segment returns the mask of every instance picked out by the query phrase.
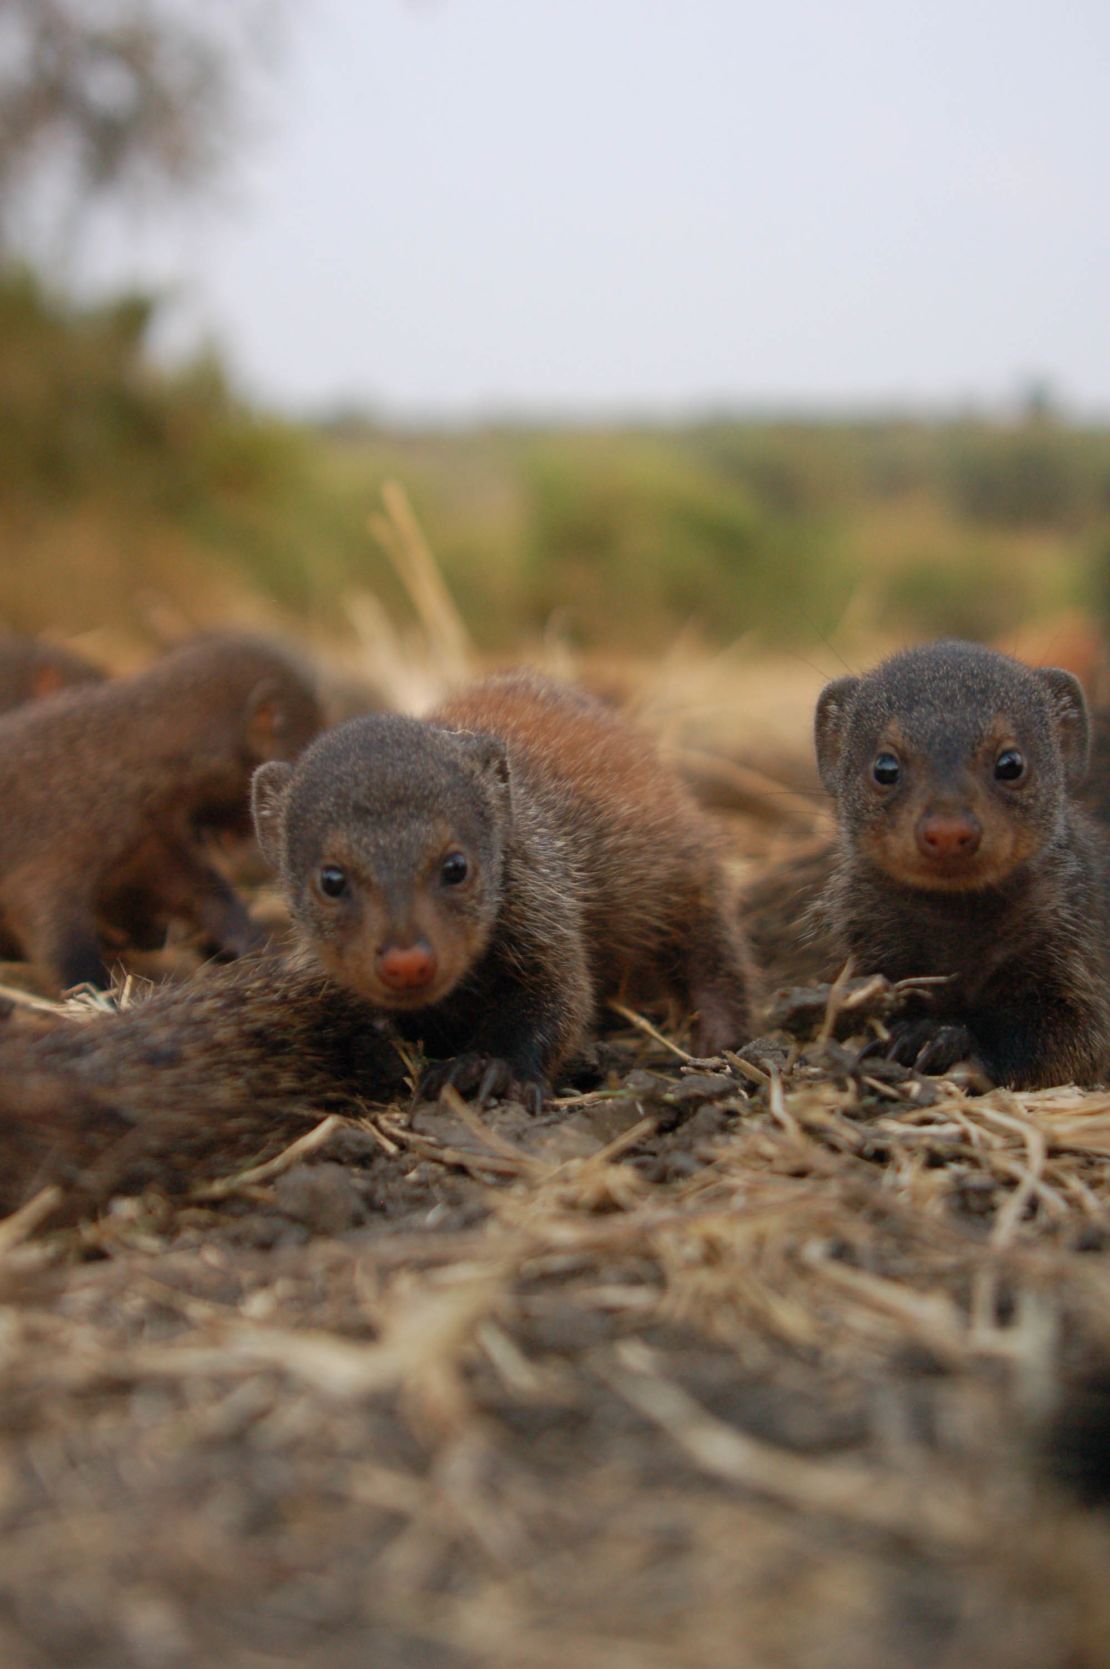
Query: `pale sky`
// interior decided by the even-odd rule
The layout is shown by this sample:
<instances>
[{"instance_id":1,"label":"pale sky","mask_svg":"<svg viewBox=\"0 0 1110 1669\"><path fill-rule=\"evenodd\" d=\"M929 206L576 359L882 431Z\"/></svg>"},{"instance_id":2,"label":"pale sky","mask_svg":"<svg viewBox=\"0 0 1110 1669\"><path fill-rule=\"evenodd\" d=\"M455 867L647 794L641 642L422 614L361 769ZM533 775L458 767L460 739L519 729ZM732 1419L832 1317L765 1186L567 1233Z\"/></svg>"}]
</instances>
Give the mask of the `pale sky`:
<instances>
[{"instance_id":1,"label":"pale sky","mask_svg":"<svg viewBox=\"0 0 1110 1669\"><path fill-rule=\"evenodd\" d=\"M757 7L731 0L297 0L267 117L221 206L159 246L162 270L182 269L193 319L217 338L250 391L301 409L352 400L392 413L463 415L490 409L666 412L715 405L816 407L1006 401L1033 375L1047 376L1072 407L1110 413L1110 5L1104 0L779 0ZM140 239L112 264L148 261Z\"/></svg>"}]
</instances>

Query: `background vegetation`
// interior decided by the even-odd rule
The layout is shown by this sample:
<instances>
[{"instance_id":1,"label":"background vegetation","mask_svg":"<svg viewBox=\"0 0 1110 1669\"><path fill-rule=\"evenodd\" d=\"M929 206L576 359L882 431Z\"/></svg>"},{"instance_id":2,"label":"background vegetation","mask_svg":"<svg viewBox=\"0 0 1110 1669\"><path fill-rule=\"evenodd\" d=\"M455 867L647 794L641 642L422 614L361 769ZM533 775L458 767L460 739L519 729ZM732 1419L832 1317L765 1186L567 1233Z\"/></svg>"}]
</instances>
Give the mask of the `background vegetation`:
<instances>
[{"instance_id":1,"label":"background vegetation","mask_svg":"<svg viewBox=\"0 0 1110 1669\"><path fill-rule=\"evenodd\" d=\"M156 367L145 345L156 304L137 295L86 308L52 295L28 270L9 269L0 286L0 457L5 478L1 515L0 616L17 628L85 630L112 621L143 632L153 609L167 604L203 624L254 592L277 611L329 633L341 630L349 596L369 588L398 610L403 599L365 524L385 478L405 481L447 578L479 645L495 653L522 644L552 624L578 646L652 650L690 626L711 646L753 631L770 644L800 644L849 624L886 633L997 635L1079 604L1105 610L1110 531L1110 430L1072 427L1036 405L1020 420L706 420L675 428L491 426L460 431L398 432L350 415L310 427L246 408L212 357L172 372Z\"/></svg>"}]
</instances>

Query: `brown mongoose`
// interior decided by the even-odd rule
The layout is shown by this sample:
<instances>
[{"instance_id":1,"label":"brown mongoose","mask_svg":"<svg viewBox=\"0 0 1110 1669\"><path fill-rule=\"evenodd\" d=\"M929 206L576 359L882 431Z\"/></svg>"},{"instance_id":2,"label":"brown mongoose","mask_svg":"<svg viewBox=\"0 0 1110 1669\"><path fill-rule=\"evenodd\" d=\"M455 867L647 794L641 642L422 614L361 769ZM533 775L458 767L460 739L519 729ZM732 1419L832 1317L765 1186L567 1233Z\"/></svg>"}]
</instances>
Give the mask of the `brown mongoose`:
<instances>
[{"instance_id":1,"label":"brown mongoose","mask_svg":"<svg viewBox=\"0 0 1110 1669\"><path fill-rule=\"evenodd\" d=\"M32 960L52 971L62 989L83 982L104 984L106 975L96 924L98 911L126 894L130 911L196 898L200 922L213 943L235 952L251 932L241 905L227 883L206 863L196 843L196 828L242 818L249 803L250 772L263 760L294 758L320 727L318 705L302 671L283 651L261 640L229 635L185 646L136 676L63 693L0 717L0 928Z\"/></svg>"},{"instance_id":2,"label":"brown mongoose","mask_svg":"<svg viewBox=\"0 0 1110 1669\"><path fill-rule=\"evenodd\" d=\"M944 642L900 652L865 676L841 678L824 689L816 713L816 747L822 779L836 801L840 840L833 873L818 907L858 973L880 972L890 978L944 977L893 1029L887 1053L924 1071L941 1072L969 1060L995 1082L1016 1087L1099 1082L1110 1067L1110 909L1107 835L1078 805L1075 791L1088 763L1088 720L1082 691L1073 675L1058 669L1033 669L974 643Z\"/></svg>"},{"instance_id":3,"label":"brown mongoose","mask_svg":"<svg viewBox=\"0 0 1110 1669\"><path fill-rule=\"evenodd\" d=\"M64 1187L61 1214L72 1216L104 1202L114 1193L140 1191L151 1184L176 1193L197 1180L198 1166L232 1169L270 1142L280 1146L298 1134L307 1115L361 1110L365 1098L388 1100L403 1088L402 1062L366 1003L330 983L317 969L295 969L273 955L258 955L181 985L167 986L123 1011L79 1020L60 1018L39 1032L0 1021L0 1214L16 1208L50 1182Z\"/></svg>"},{"instance_id":4,"label":"brown mongoose","mask_svg":"<svg viewBox=\"0 0 1110 1669\"><path fill-rule=\"evenodd\" d=\"M107 676L103 670L76 652L36 638L0 632L0 712L5 712L72 686L102 681Z\"/></svg>"},{"instance_id":5,"label":"brown mongoose","mask_svg":"<svg viewBox=\"0 0 1110 1669\"><path fill-rule=\"evenodd\" d=\"M450 698L425 720L381 714L349 721L318 739L295 767L271 763L255 774L253 796L260 845L282 878L303 943L335 979L393 1015L442 1064L429 1070L422 1087L430 1095L448 1081L480 1097L512 1092L538 1106L558 1069L582 1043L604 1000L624 990L632 997L670 994L697 1011L696 1047L707 1054L746 1041L751 1031L751 973L747 949L709 823L645 738L591 697L527 673L489 679Z\"/></svg>"}]
</instances>

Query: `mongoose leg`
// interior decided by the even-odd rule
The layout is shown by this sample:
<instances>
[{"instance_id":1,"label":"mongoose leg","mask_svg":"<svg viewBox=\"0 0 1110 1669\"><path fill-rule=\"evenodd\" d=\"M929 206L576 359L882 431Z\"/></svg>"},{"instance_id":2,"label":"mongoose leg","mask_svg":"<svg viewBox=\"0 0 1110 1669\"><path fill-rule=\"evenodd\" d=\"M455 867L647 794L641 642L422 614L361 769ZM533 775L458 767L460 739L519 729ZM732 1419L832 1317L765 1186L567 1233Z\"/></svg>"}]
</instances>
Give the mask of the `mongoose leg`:
<instances>
[{"instance_id":1,"label":"mongoose leg","mask_svg":"<svg viewBox=\"0 0 1110 1669\"><path fill-rule=\"evenodd\" d=\"M178 919L201 935L206 955L233 958L259 946L265 937L251 921L245 907L233 888L196 847L191 836L183 832L151 831L120 868L99 900L101 914L109 929L121 931L129 944L141 949L157 948L163 941L168 920Z\"/></svg>"},{"instance_id":2,"label":"mongoose leg","mask_svg":"<svg viewBox=\"0 0 1110 1669\"><path fill-rule=\"evenodd\" d=\"M538 1112L551 1092L551 1074L580 1044L591 1020L591 988L582 935L567 923L541 946L507 929L475 988L459 1031L456 1019L449 1031L434 1022L413 1028L424 1033L428 1052L448 1057L431 1065L423 1076L418 1093L432 1099L449 1083L463 1094L474 1094L481 1105L496 1096L511 1096ZM550 972L553 949L563 978L552 982Z\"/></svg>"},{"instance_id":3,"label":"mongoose leg","mask_svg":"<svg viewBox=\"0 0 1110 1669\"><path fill-rule=\"evenodd\" d=\"M236 958L261 945L266 936L250 918L243 901L222 875L198 853L186 847L174 847L169 853L170 860L179 867L179 874L185 890L181 913L184 919L194 921L203 935L207 952L215 957Z\"/></svg>"},{"instance_id":4,"label":"mongoose leg","mask_svg":"<svg viewBox=\"0 0 1110 1669\"><path fill-rule=\"evenodd\" d=\"M7 932L28 960L49 971L62 991L84 983L103 989L111 983L102 952L87 888L74 876L62 888L46 869L12 879L5 903L5 924Z\"/></svg>"},{"instance_id":5,"label":"mongoose leg","mask_svg":"<svg viewBox=\"0 0 1110 1669\"><path fill-rule=\"evenodd\" d=\"M697 1052L704 1056L718 1055L724 1048L736 1048L750 1040L753 1034L753 998L754 970L741 932L729 905L714 899L697 912L690 922L686 979L690 1005L697 1015L695 1037Z\"/></svg>"},{"instance_id":6,"label":"mongoose leg","mask_svg":"<svg viewBox=\"0 0 1110 1669\"><path fill-rule=\"evenodd\" d=\"M33 961L49 968L54 972L63 991L83 985L105 990L111 983L111 977L106 967L92 916L84 911L48 923L30 940L29 949Z\"/></svg>"}]
</instances>

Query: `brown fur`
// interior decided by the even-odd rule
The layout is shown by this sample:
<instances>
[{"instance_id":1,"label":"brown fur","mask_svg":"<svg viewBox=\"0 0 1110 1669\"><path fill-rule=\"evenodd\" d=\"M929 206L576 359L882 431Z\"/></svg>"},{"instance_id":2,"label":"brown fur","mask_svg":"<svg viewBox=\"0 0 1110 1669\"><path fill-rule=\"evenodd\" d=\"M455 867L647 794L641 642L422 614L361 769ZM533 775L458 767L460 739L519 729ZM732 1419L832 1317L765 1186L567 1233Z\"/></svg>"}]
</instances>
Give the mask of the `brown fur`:
<instances>
[{"instance_id":1,"label":"brown fur","mask_svg":"<svg viewBox=\"0 0 1110 1669\"><path fill-rule=\"evenodd\" d=\"M698 1011L697 1047L708 1053L743 1042L750 1033L750 963L714 835L700 810L643 737L611 711L579 692L521 673L487 681L452 697L424 722L387 715L352 721L318 740L294 772L271 765L255 777L255 814L263 849L281 872L304 942L336 979L398 1014L400 1023L449 1064L426 1081L432 1089L446 1076L483 1094L512 1087L535 1098L585 1038L607 996L674 997ZM378 975L382 947L424 944L435 960L435 981L412 995L390 991ZM324 898L318 880L325 865L341 867L350 884L342 899ZM442 863L452 852L464 854L470 866L464 883L444 886Z\"/></svg>"},{"instance_id":2,"label":"brown fur","mask_svg":"<svg viewBox=\"0 0 1110 1669\"><path fill-rule=\"evenodd\" d=\"M319 728L319 710L302 673L281 651L263 642L232 636L183 647L138 676L67 692L8 714L0 722L0 929L32 959L50 971L62 989L84 981L102 985L106 976L96 921L122 897L134 922L195 908L195 921L219 947L234 953L249 935L243 908L196 847L197 827L242 821L249 801L250 772L263 760L294 757Z\"/></svg>"},{"instance_id":3,"label":"brown fur","mask_svg":"<svg viewBox=\"0 0 1110 1669\"><path fill-rule=\"evenodd\" d=\"M361 1098L387 1099L401 1088L400 1060L365 1004L324 980L318 971L294 968L271 956L257 956L180 986L167 987L120 1013L23 1028L9 1020L0 1025L0 1212L9 1212L52 1182L65 1190L57 1217L79 1215L119 1192L137 1192L151 1185L174 1194L203 1178L202 1164L223 1172L298 1134L306 1118L332 1110L356 1112Z\"/></svg>"},{"instance_id":4,"label":"brown fur","mask_svg":"<svg viewBox=\"0 0 1110 1669\"><path fill-rule=\"evenodd\" d=\"M815 908L827 885L835 863L836 847L831 840L821 839L767 866L745 886L741 899L742 914L757 964L771 989L793 985L808 985L831 981L845 962L839 939Z\"/></svg>"}]
</instances>

